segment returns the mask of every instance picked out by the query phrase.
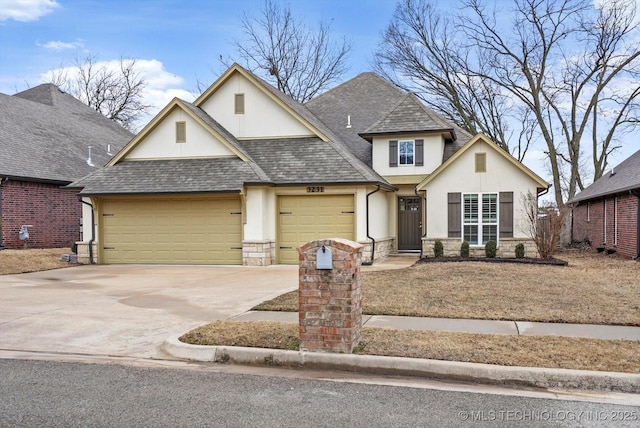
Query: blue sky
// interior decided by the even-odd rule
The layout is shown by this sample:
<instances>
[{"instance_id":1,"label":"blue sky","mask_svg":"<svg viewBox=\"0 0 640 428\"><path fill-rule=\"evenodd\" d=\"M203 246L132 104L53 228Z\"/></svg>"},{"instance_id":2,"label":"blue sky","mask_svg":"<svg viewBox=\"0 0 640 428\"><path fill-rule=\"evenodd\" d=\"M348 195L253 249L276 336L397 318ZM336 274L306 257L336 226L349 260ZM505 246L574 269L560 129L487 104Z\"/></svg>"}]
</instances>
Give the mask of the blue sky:
<instances>
[{"instance_id":1,"label":"blue sky","mask_svg":"<svg viewBox=\"0 0 640 428\"><path fill-rule=\"evenodd\" d=\"M43 74L62 65L71 65L75 59L95 55L100 62L126 57L159 62L167 76L154 82L156 90L163 91L177 90L196 91L198 79L207 84L212 83L222 70L218 58L220 54L227 58L232 52L232 40L241 38L239 24L244 11L252 15L264 4L263 0L136 0L0 0L0 92L10 94L41 83ZM345 1L341 0L304 0L290 2L292 11L310 25L315 26L321 18L331 22L333 33L338 36L345 36L353 43L349 71L345 79L370 69L370 59L381 34L391 18L396 2L391 0Z\"/></svg>"}]
</instances>

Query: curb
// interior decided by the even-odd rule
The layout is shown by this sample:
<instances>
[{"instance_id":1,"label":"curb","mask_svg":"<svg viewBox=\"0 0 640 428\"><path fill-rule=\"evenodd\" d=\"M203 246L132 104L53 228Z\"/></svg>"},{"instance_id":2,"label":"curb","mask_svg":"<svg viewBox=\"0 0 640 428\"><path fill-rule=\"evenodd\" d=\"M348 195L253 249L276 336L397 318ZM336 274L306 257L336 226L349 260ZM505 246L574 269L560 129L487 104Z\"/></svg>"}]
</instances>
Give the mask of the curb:
<instances>
[{"instance_id":1,"label":"curb","mask_svg":"<svg viewBox=\"0 0 640 428\"><path fill-rule=\"evenodd\" d=\"M485 384L570 390L569 389L609 391L628 393L640 393L640 374L577 370L503 366L486 364L397 357L323 353L244 347L192 345L180 342L177 336L168 339L162 344L162 349L176 358L192 361L226 363L257 366L301 367L313 369L326 369L391 375L414 376L441 380L460 381Z\"/></svg>"}]
</instances>

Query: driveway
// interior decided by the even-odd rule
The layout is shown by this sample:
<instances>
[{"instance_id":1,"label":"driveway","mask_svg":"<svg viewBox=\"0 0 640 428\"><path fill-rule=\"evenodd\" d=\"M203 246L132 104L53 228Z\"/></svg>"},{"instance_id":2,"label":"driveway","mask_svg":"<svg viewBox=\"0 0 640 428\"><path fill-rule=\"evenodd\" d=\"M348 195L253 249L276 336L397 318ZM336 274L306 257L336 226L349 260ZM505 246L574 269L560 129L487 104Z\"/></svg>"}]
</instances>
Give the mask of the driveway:
<instances>
[{"instance_id":1,"label":"driveway","mask_svg":"<svg viewBox=\"0 0 640 428\"><path fill-rule=\"evenodd\" d=\"M265 267L102 265L91 265L26 274L0 276L0 350L52 352L149 358L165 358L158 348L167 337L179 334L210 321L224 319L243 313L256 304L298 287L298 267L282 265Z\"/></svg>"}]
</instances>

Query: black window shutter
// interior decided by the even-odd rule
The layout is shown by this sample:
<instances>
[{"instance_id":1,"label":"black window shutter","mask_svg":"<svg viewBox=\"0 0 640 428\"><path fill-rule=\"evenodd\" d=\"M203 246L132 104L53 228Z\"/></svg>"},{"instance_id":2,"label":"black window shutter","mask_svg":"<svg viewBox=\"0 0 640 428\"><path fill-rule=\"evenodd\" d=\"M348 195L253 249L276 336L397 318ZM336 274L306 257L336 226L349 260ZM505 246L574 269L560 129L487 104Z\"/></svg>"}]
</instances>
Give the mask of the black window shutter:
<instances>
[{"instance_id":1,"label":"black window shutter","mask_svg":"<svg viewBox=\"0 0 640 428\"><path fill-rule=\"evenodd\" d=\"M499 238L509 238L513 237L513 192L499 192Z\"/></svg>"},{"instance_id":2,"label":"black window shutter","mask_svg":"<svg viewBox=\"0 0 640 428\"><path fill-rule=\"evenodd\" d=\"M461 193L448 193L448 237L453 238L458 238L462 236L461 232Z\"/></svg>"},{"instance_id":3,"label":"black window shutter","mask_svg":"<svg viewBox=\"0 0 640 428\"><path fill-rule=\"evenodd\" d=\"M418 166L423 166L424 164L424 140L422 139L419 139L415 140L415 165Z\"/></svg>"},{"instance_id":4,"label":"black window shutter","mask_svg":"<svg viewBox=\"0 0 640 428\"><path fill-rule=\"evenodd\" d=\"M396 140L393 140L389 141L389 166L392 167L397 167L398 165L398 141Z\"/></svg>"}]
</instances>

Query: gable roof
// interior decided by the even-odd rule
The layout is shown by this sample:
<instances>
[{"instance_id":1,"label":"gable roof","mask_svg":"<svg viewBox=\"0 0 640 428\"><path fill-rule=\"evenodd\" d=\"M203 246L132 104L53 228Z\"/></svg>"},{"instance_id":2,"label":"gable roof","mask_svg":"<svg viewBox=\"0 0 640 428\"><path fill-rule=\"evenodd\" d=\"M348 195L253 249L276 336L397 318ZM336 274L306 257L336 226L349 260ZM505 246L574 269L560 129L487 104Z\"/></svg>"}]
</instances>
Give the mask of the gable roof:
<instances>
[{"instance_id":1,"label":"gable roof","mask_svg":"<svg viewBox=\"0 0 640 428\"><path fill-rule=\"evenodd\" d=\"M568 201L567 203L573 203L587 200L640 188L640 150L639 150L626 159L613 169L613 173L609 172L605 174L581 192Z\"/></svg>"},{"instance_id":2,"label":"gable roof","mask_svg":"<svg viewBox=\"0 0 640 428\"><path fill-rule=\"evenodd\" d=\"M201 158L199 159L179 159L124 161L104 168L67 186L66 188L80 190L79 195L84 196L152 194L215 193L235 192L239 193L246 181L263 182L266 178L253 162L245 162L238 158Z\"/></svg>"},{"instance_id":3,"label":"gable roof","mask_svg":"<svg viewBox=\"0 0 640 428\"><path fill-rule=\"evenodd\" d=\"M118 153L111 160L107 166L112 166L125 159L128 154L135 148L161 123L177 108L182 110L211 134L237 156L244 161L250 160L245 152L239 147L237 139L220 124L201 109L188 102L175 97Z\"/></svg>"},{"instance_id":4,"label":"gable roof","mask_svg":"<svg viewBox=\"0 0 640 428\"><path fill-rule=\"evenodd\" d=\"M470 140L437 168L421 182L417 186L417 190L423 190L425 186L431 182L474 145L479 142L484 142L496 152L528 176L538 184L539 188L548 188L549 184L522 163L517 160L506 151L499 146L484 135L479 133Z\"/></svg>"},{"instance_id":5,"label":"gable roof","mask_svg":"<svg viewBox=\"0 0 640 428\"><path fill-rule=\"evenodd\" d=\"M0 93L0 173L0 177L65 184L87 175L107 163L112 156L106 152L109 144L113 154L123 147L133 136L130 132L51 84L44 84L10 96ZM88 165L88 146L92 146L92 159L94 166Z\"/></svg>"},{"instance_id":6,"label":"gable roof","mask_svg":"<svg viewBox=\"0 0 640 428\"><path fill-rule=\"evenodd\" d=\"M368 165L371 166L372 149L371 144L365 140L359 135L380 119L381 112L386 112L389 107L394 105L405 96L405 92L373 72L365 72L316 97L304 104L316 117L330 127L359 159ZM350 118L350 127L347 126Z\"/></svg>"},{"instance_id":7,"label":"gable roof","mask_svg":"<svg viewBox=\"0 0 640 428\"><path fill-rule=\"evenodd\" d=\"M449 139L455 140L455 132L452 124L428 108L411 93L407 93L404 97L397 102L389 112L359 135L365 137L380 134L407 133L442 132L450 134Z\"/></svg>"}]
</instances>

